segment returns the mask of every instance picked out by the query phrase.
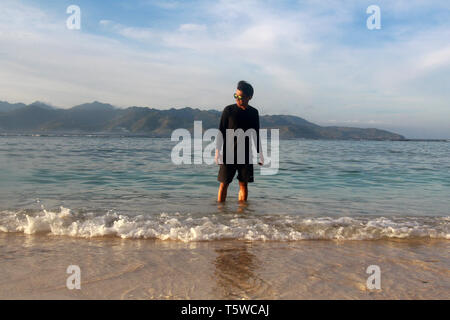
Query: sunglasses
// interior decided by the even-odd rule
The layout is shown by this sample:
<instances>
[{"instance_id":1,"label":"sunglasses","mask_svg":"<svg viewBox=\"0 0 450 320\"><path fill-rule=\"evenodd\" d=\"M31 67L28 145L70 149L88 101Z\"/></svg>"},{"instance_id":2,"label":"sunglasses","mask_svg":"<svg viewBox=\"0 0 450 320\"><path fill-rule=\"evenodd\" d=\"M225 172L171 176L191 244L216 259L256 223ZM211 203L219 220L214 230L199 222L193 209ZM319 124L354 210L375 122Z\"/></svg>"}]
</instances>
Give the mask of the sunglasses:
<instances>
[{"instance_id":1,"label":"sunglasses","mask_svg":"<svg viewBox=\"0 0 450 320\"><path fill-rule=\"evenodd\" d=\"M246 98L247 97L243 96L237 95L235 92L234 97L234 98L238 100L242 100Z\"/></svg>"}]
</instances>

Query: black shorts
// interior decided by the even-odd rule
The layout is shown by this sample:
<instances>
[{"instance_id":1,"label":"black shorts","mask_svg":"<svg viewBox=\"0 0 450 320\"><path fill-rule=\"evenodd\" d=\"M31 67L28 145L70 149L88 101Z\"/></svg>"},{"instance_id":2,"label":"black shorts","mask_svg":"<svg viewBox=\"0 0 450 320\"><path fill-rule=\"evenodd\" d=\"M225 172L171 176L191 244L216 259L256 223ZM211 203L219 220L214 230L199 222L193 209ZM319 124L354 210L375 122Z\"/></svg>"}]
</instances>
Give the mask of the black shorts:
<instances>
[{"instance_id":1,"label":"black shorts","mask_svg":"<svg viewBox=\"0 0 450 320\"><path fill-rule=\"evenodd\" d=\"M220 167L217 180L224 183L231 183L237 170L238 173L237 179L241 182L254 182L254 175L253 164L221 164Z\"/></svg>"}]
</instances>

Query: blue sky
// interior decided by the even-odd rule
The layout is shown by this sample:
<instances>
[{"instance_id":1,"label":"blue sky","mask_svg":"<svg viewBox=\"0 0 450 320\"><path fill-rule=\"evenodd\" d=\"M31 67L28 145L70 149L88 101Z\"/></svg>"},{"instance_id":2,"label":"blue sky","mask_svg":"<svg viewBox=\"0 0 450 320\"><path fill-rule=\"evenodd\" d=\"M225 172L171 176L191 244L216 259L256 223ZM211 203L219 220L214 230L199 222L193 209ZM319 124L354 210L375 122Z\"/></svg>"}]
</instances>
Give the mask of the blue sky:
<instances>
[{"instance_id":1,"label":"blue sky","mask_svg":"<svg viewBox=\"0 0 450 320\"><path fill-rule=\"evenodd\" d=\"M255 95L251 104L259 109L261 114L294 114L321 125L339 125L388 129L412 138L450 138L450 4L449 0L327 1L233 1L187 1L117 0L113 1L57 0L38 1L24 0L1 0L0 5L0 100L29 103L39 100L64 108L96 100L122 107L137 105L159 108L186 107L222 110L225 105L233 103L232 94L238 81L244 79L255 85ZM381 11L381 30L369 30L366 26L367 6L377 4ZM81 30L67 30L67 7L74 4L81 8Z\"/></svg>"}]
</instances>

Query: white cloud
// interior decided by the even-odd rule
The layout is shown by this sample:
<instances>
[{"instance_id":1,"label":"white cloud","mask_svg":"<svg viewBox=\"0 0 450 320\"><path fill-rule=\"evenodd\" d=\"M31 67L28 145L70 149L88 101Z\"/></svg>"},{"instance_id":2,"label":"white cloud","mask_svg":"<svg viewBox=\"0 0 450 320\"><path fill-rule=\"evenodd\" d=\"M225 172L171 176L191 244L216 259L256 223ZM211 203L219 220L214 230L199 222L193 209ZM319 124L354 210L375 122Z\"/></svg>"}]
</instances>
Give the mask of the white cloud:
<instances>
[{"instance_id":1,"label":"white cloud","mask_svg":"<svg viewBox=\"0 0 450 320\"><path fill-rule=\"evenodd\" d=\"M130 27L122 25L110 20L100 20L99 25L107 30L111 31L120 35L126 38L141 41L148 41L154 39L158 37L157 33L152 30L148 28L144 28Z\"/></svg>"},{"instance_id":2,"label":"white cloud","mask_svg":"<svg viewBox=\"0 0 450 320\"><path fill-rule=\"evenodd\" d=\"M426 54L423 58L421 63L422 67L427 69L430 68L435 68L439 67L448 66L450 65L450 46L446 46L446 47L437 50Z\"/></svg>"},{"instance_id":3,"label":"white cloud","mask_svg":"<svg viewBox=\"0 0 450 320\"><path fill-rule=\"evenodd\" d=\"M202 24L203 25L189 23L188 24L184 24L180 25L179 30L179 31L184 32L190 32L201 31L205 31L206 29L206 25Z\"/></svg>"}]
</instances>

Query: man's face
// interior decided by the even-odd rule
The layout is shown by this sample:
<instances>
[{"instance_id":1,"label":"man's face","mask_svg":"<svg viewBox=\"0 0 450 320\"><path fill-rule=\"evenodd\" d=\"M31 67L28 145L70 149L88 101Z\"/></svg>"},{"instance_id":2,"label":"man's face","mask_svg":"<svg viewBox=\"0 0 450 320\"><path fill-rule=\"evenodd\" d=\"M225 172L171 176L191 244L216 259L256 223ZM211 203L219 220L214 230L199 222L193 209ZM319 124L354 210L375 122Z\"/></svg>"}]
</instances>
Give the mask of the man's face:
<instances>
[{"instance_id":1,"label":"man's face","mask_svg":"<svg viewBox=\"0 0 450 320\"><path fill-rule=\"evenodd\" d=\"M239 107L244 108L246 108L248 105L249 101L251 98L252 97L247 97L242 91L237 89L235 95L236 93L237 98L236 99L236 103ZM239 98L240 97L242 98Z\"/></svg>"}]
</instances>

